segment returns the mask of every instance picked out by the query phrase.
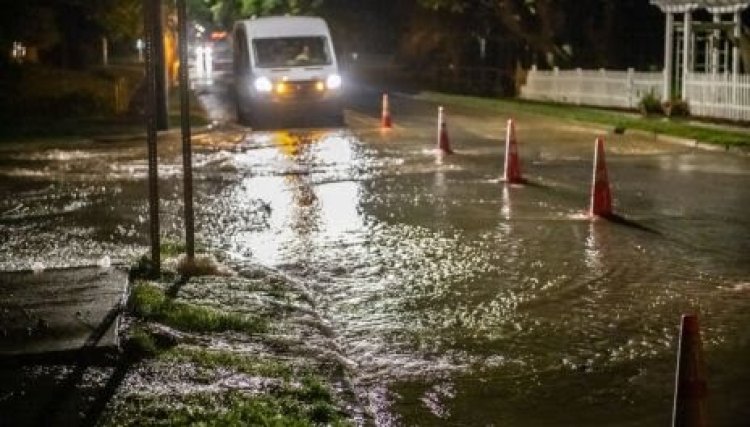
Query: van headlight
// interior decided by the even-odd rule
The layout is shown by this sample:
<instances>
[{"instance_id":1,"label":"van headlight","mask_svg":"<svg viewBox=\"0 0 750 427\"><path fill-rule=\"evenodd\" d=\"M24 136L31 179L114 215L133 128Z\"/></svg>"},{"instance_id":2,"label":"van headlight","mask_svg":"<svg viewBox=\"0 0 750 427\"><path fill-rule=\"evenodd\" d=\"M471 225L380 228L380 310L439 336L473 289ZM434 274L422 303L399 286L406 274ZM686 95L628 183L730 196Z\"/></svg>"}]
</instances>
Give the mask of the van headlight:
<instances>
[{"instance_id":1,"label":"van headlight","mask_svg":"<svg viewBox=\"0 0 750 427\"><path fill-rule=\"evenodd\" d=\"M257 92L267 93L273 91L273 85L270 79L266 77L260 77L254 80L254 86Z\"/></svg>"},{"instance_id":2,"label":"van headlight","mask_svg":"<svg viewBox=\"0 0 750 427\"><path fill-rule=\"evenodd\" d=\"M326 80L326 87L330 90L338 89L340 88L342 84L342 80L341 76L336 74L333 74L328 76Z\"/></svg>"}]
</instances>

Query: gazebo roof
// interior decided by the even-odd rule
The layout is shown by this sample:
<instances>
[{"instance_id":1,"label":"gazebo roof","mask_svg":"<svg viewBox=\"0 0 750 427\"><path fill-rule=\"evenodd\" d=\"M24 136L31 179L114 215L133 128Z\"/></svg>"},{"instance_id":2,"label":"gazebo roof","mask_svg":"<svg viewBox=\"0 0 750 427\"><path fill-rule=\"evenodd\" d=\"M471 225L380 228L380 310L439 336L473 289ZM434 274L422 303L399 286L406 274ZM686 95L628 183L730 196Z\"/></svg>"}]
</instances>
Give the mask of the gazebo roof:
<instances>
[{"instance_id":1,"label":"gazebo roof","mask_svg":"<svg viewBox=\"0 0 750 427\"><path fill-rule=\"evenodd\" d=\"M657 6L664 12L681 13L698 9L705 9L712 13L731 13L744 10L750 5L750 0L746 0L742 1L738 0L650 0L651 4Z\"/></svg>"}]
</instances>

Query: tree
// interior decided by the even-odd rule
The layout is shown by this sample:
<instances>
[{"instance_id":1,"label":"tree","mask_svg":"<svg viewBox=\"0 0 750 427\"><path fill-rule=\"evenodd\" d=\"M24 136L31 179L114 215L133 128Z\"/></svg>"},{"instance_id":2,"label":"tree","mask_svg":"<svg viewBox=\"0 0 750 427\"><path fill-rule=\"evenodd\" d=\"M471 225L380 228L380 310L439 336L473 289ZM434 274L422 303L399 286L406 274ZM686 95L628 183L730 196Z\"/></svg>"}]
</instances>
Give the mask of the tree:
<instances>
[{"instance_id":1,"label":"tree","mask_svg":"<svg viewBox=\"0 0 750 427\"><path fill-rule=\"evenodd\" d=\"M470 20L473 28L477 28L490 38L496 40L511 38L523 51L528 52L529 58L523 58L540 64L570 66L627 66L646 61L658 55L661 20L657 10L642 0L496 0L418 0L425 8L435 11L446 11ZM628 48L635 45L643 47L646 54Z\"/></svg>"},{"instance_id":2,"label":"tree","mask_svg":"<svg viewBox=\"0 0 750 427\"><path fill-rule=\"evenodd\" d=\"M109 38L117 41L126 40L135 40L143 34L143 23L142 6L143 0L107 0L91 3L91 14L97 24L99 24Z\"/></svg>"},{"instance_id":3,"label":"tree","mask_svg":"<svg viewBox=\"0 0 750 427\"><path fill-rule=\"evenodd\" d=\"M288 14L295 15L315 13L323 3L323 0L204 0L202 4L198 4L200 0L196 0L191 3L201 11L210 10L214 23L227 29L235 20L243 18L248 18L252 16L264 16L278 14Z\"/></svg>"},{"instance_id":4,"label":"tree","mask_svg":"<svg viewBox=\"0 0 750 427\"><path fill-rule=\"evenodd\" d=\"M55 8L38 1L31 1L26 4L20 4L20 2L13 2L4 6L4 11L0 16L0 53L3 57L9 52L11 43L19 41L42 52L46 52L58 45L63 38L63 34L58 24Z\"/></svg>"}]
</instances>

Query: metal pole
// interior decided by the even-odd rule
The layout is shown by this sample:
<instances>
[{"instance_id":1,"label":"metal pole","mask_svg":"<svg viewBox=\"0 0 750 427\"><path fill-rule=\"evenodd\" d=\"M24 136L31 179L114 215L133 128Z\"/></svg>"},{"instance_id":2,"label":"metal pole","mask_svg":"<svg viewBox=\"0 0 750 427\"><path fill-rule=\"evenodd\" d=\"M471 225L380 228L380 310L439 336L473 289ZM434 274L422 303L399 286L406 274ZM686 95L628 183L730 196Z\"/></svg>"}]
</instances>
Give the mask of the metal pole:
<instances>
[{"instance_id":1,"label":"metal pole","mask_svg":"<svg viewBox=\"0 0 750 427\"><path fill-rule=\"evenodd\" d=\"M146 30L145 57L147 93L146 100L146 115L149 187L150 236L151 246L151 258L154 270L153 274L158 276L160 272L160 244L158 186L158 164L156 118L156 64L154 59L156 52L154 39L161 36L155 33L153 22L157 17L158 7L154 7L161 0L143 0L144 26Z\"/></svg>"},{"instance_id":2,"label":"metal pole","mask_svg":"<svg viewBox=\"0 0 750 427\"><path fill-rule=\"evenodd\" d=\"M154 52L153 60L155 65L156 103L156 125L158 130L166 130L169 128L168 117L168 83L165 56L164 23L165 15L164 17L162 0L155 0L152 5L153 15L153 20L151 24L153 30L153 36L152 40Z\"/></svg>"},{"instance_id":3,"label":"metal pole","mask_svg":"<svg viewBox=\"0 0 750 427\"><path fill-rule=\"evenodd\" d=\"M192 264L194 260L194 221L193 198L192 156L191 139L190 110L188 87L189 83L188 51L187 9L185 0L177 0L179 43L179 77L181 108L181 122L183 157L183 182L186 248L188 263Z\"/></svg>"}]
</instances>

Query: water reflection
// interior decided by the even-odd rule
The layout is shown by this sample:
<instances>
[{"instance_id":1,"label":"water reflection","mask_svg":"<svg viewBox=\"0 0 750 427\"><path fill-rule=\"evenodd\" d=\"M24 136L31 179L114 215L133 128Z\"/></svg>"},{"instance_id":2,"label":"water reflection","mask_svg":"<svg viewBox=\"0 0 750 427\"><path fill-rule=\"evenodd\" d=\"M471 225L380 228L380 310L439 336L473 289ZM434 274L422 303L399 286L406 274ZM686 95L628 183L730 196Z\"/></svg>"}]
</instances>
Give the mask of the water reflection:
<instances>
[{"instance_id":1,"label":"water reflection","mask_svg":"<svg viewBox=\"0 0 750 427\"><path fill-rule=\"evenodd\" d=\"M446 183L446 172L440 167L434 172L434 180L432 192L435 202L436 217L440 219L442 224L445 221L448 215L448 189Z\"/></svg>"},{"instance_id":2,"label":"water reflection","mask_svg":"<svg viewBox=\"0 0 750 427\"><path fill-rule=\"evenodd\" d=\"M610 225L601 221L591 221L588 227L588 234L585 241L584 256L585 263L589 270L595 275L603 275L605 271L605 259L607 249L611 243L609 237L609 229Z\"/></svg>"},{"instance_id":3,"label":"water reflection","mask_svg":"<svg viewBox=\"0 0 750 427\"><path fill-rule=\"evenodd\" d=\"M508 185L503 185L502 188L501 199L502 203L501 208L501 214L505 220L511 220L511 212L512 208L511 203L510 190Z\"/></svg>"},{"instance_id":4,"label":"water reflection","mask_svg":"<svg viewBox=\"0 0 750 427\"><path fill-rule=\"evenodd\" d=\"M352 233L360 232L366 227L358 209L361 191L359 182L352 180L352 165L357 163L348 134L340 131L311 131L307 132L277 132L259 135L261 143L268 144L268 149L252 150L244 153L243 168L265 171L259 176L247 177L244 186L251 190L247 197L258 198L267 202L272 213L268 229L248 239L247 243L262 262L275 265L306 260L313 248L326 246L331 242L346 242Z\"/></svg>"}]
</instances>

